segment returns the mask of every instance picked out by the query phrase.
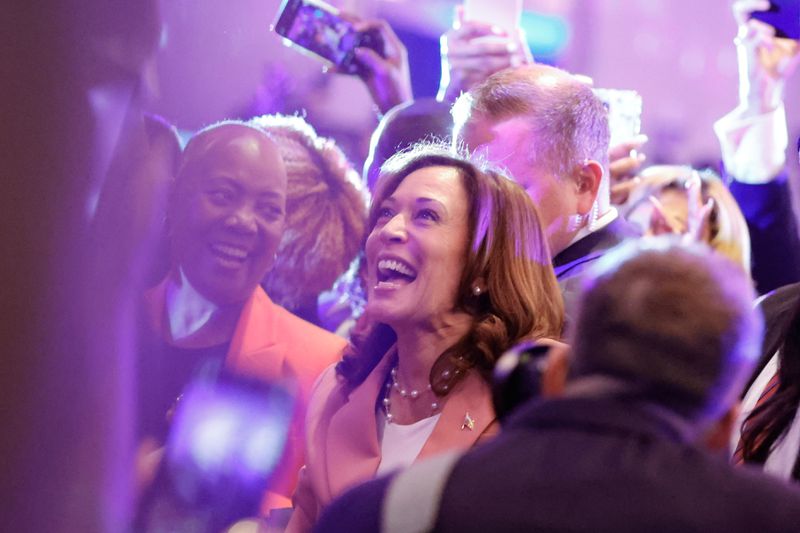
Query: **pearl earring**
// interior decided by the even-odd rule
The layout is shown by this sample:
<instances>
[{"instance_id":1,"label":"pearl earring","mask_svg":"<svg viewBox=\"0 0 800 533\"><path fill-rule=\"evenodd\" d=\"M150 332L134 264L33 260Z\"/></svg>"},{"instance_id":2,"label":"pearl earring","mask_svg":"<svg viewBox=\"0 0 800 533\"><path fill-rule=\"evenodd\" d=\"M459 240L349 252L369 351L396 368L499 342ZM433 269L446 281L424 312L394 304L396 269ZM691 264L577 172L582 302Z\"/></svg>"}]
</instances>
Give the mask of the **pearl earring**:
<instances>
[{"instance_id":1,"label":"pearl earring","mask_svg":"<svg viewBox=\"0 0 800 533\"><path fill-rule=\"evenodd\" d=\"M476 286L473 287L472 291L475 296L479 296L482 292L482 291L481 287L476 285Z\"/></svg>"}]
</instances>

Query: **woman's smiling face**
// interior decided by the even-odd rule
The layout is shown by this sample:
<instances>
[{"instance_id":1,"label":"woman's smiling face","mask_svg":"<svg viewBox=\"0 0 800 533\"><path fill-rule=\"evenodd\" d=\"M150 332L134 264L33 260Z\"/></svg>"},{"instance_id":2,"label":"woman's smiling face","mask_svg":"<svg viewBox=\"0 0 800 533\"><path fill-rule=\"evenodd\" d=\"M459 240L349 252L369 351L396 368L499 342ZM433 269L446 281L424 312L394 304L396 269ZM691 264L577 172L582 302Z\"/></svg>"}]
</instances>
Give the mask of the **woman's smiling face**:
<instances>
[{"instance_id":1,"label":"woman's smiling face","mask_svg":"<svg viewBox=\"0 0 800 533\"><path fill-rule=\"evenodd\" d=\"M394 327L413 324L439 324L456 311L457 293L466 259L469 234L468 200L462 177L456 168L444 166L430 166L413 171L401 181L394 192L380 202L376 223L366 241L368 293L368 310L372 318Z\"/></svg>"},{"instance_id":2,"label":"woman's smiling face","mask_svg":"<svg viewBox=\"0 0 800 533\"><path fill-rule=\"evenodd\" d=\"M204 133L208 138L207 149L199 149L192 154L196 159L190 162L180 180L173 212L173 251L175 259L195 288L204 296L219 305L242 302L249 297L271 265L283 232L286 189L286 174L277 148L270 139L258 131L238 125L229 125Z\"/></svg>"}]
</instances>

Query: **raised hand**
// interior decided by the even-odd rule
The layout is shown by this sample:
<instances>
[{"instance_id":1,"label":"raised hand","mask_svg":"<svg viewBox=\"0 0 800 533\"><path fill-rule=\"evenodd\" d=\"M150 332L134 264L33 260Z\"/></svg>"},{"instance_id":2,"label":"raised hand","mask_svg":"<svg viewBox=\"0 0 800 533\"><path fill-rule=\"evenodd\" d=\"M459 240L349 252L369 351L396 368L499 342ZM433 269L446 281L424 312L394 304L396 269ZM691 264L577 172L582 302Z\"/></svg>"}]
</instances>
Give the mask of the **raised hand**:
<instances>
[{"instance_id":1,"label":"raised hand","mask_svg":"<svg viewBox=\"0 0 800 533\"><path fill-rule=\"evenodd\" d=\"M610 147L609 152L609 167L611 200L612 204L619 205L624 204L632 190L642 181L635 175L647 157L639 150L648 140L648 136L641 134Z\"/></svg>"},{"instance_id":2,"label":"raised hand","mask_svg":"<svg viewBox=\"0 0 800 533\"><path fill-rule=\"evenodd\" d=\"M519 29L513 34L488 24L464 19L463 6L457 6L453 27L440 37L440 49L442 61L442 75L437 98L441 101L453 102L458 96L494 73L509 67L534 62L523 31Z\"/></svg>"},{"instance_id":3,"label":"raised hand","mask_svg":"<svg viewBox=\"0 0 800 533\"><path fill-rule=\"evenodd\" d=\"M383 40L383 48L384 56L369 48L361 47L355 49L355 55L357 60L362 67L359 77L364 81L376 106L381 113L385 113L395 106L413 99L407 52L405 46L385 20L357 20L352 22L354 27L358 32L377 31Z\"/></svg>"},{"instance_id":4,"label":"raised hand","mask_svg":"<svg viewBox=\"0 0 800 533\"><path fill-rule=\"evenodd\" d=\"M800 47L797 40L776 37L772 26L750 18L752 13L769 9L771 3L767 0L736 0L732 6L733 14L739 28L735 41L739 66L739 92L740 108L759 114L774 110L782 103L785 82L795 70L800 59Z\"/></svg>"}]
</instances>

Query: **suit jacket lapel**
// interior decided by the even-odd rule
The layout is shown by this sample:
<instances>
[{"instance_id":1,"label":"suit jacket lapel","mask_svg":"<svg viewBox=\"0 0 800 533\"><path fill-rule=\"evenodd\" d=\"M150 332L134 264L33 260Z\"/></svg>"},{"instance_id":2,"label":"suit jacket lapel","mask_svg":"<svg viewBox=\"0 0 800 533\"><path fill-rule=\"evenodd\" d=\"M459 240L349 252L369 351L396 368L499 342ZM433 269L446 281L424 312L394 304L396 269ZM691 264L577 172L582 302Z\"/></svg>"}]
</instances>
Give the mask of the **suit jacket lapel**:
<instances>
[{"instance_id":1,"label":"suit jacket lapel","mask_svg":"<svg viewBox=\"0 0 800 533\"><path fill-rule=\"evenodd\" d=\"M639 237L640 233L629 223L618 217L604 227L586 236L567 247L553 258L553 264L556 275L559 280L577 266L597 258L616 245L631 237Z\"/></svg>"},{"instance_id":2,"label":"suit jacket lapel","mask_svg":"<svg viewBox=\"0 0 800 533\"><path fill-rule=\"evenodd\" d=\"M228 369L262 378L271 378L286 377L282 372L286 349L283 337L277 329L276 316L272 309L274 305L262 288L258 286L244 305L236 326L226 358L225 364ZM171 278L167 277L159 284L146 292L144 298L148 316L154 331L161 332L166 331L166 286Z\"/></svg>"},{"instance_id":3,"label":"suit jacket lapel","mask_svg":"<svg viewBox=\"0 0 800 533\"><path fill-rule=\"evenodd\" d=\"M553 265L557 277L561 276L566 272L578 265L592 260L601 255L605 252L605 247L598 248L607 237L608 230L607 227L590 234L567 247L553 258Z\"/></svg>"},{"instance_id":4,"label":"suit jacket lapel","mask_svg":"<svg viewBox=\"0 0 800 533\"><path fill-rule=\"evenodd\" d=\"M437 454L449 450L465 450L471 448L484 434L493 433L496 429L496 417L491 399L491 392L489 386L481 377L478 372L473 370L467 373L465 377L449 395L444 403L440 417L431 435L420 452L419 458ZM473 427L470 429L470 419Z\"/></svg>"},{"instance_id":5,"label":"suit jacket lapel","mask_svg":"<svg viewBox=\"0 0 800 533\"><path fill-rule=\"evenodd\" d=\"M283 336L277 329L276 316L272 309L274 305L262 288L258 287L244 305L234 333L226 360L226 366L239 372L264 378L279 378L286 377L283 366L286 352Z\"/></svg>"},{"instance_id":6,"label":"suit jacket lapel","mask_svg":"<svg viewBox=\"0 0 800 533\"><path fill-rule=\"evenodd\" d=\"M376 366L363 383L351 392L342 405L330 419L326 447L328 479L328 485L332 494L339 494L351 485L374 477L380 462L381 448L378 439L376 415L376 403L395 358L395 350L393 346Z\"/></svg>"}]
</instances>

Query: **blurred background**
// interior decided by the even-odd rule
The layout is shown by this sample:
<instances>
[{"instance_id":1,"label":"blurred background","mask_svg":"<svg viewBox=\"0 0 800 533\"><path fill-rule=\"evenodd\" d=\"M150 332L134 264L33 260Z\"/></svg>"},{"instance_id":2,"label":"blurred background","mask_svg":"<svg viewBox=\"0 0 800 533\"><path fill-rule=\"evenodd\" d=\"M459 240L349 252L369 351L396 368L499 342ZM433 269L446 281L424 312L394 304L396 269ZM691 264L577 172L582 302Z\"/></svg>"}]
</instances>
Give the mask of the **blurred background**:
<instances>
[{"instance_id":1,"label":"blurred background","mask_svg":"<svg viewBox=\"0 0 800 533\"><path fill-rule=\"evenodd\" d=\"M714 164L720 156L711 124L736 106L737 90L736 56L732 40L737 29L726 0L525 0L523 22L535 59L592 77L597 87L637 90L643 97L642 131L651 137L645 150L649 162ZM335 136L356 164L364 160L368 136L377 122L368 94L357 78L323 73L319 62L284 46L270 28L280 4L280 0L172 0L163 4L165 25L151 108L183 129L195 129L216 120L263 112L304 113L321 132ZM408 48L415 96L434 96L440 74L438 38L450 25L457 0L333 0L336 6L364 17L386 17ZM795 139L800 129L800 102L788 100L787 109L790 131ZM795 76L785 94L799 94L800 80ZM797 176L796 157L789 157Z\"/></svg>"}]
</instances>

